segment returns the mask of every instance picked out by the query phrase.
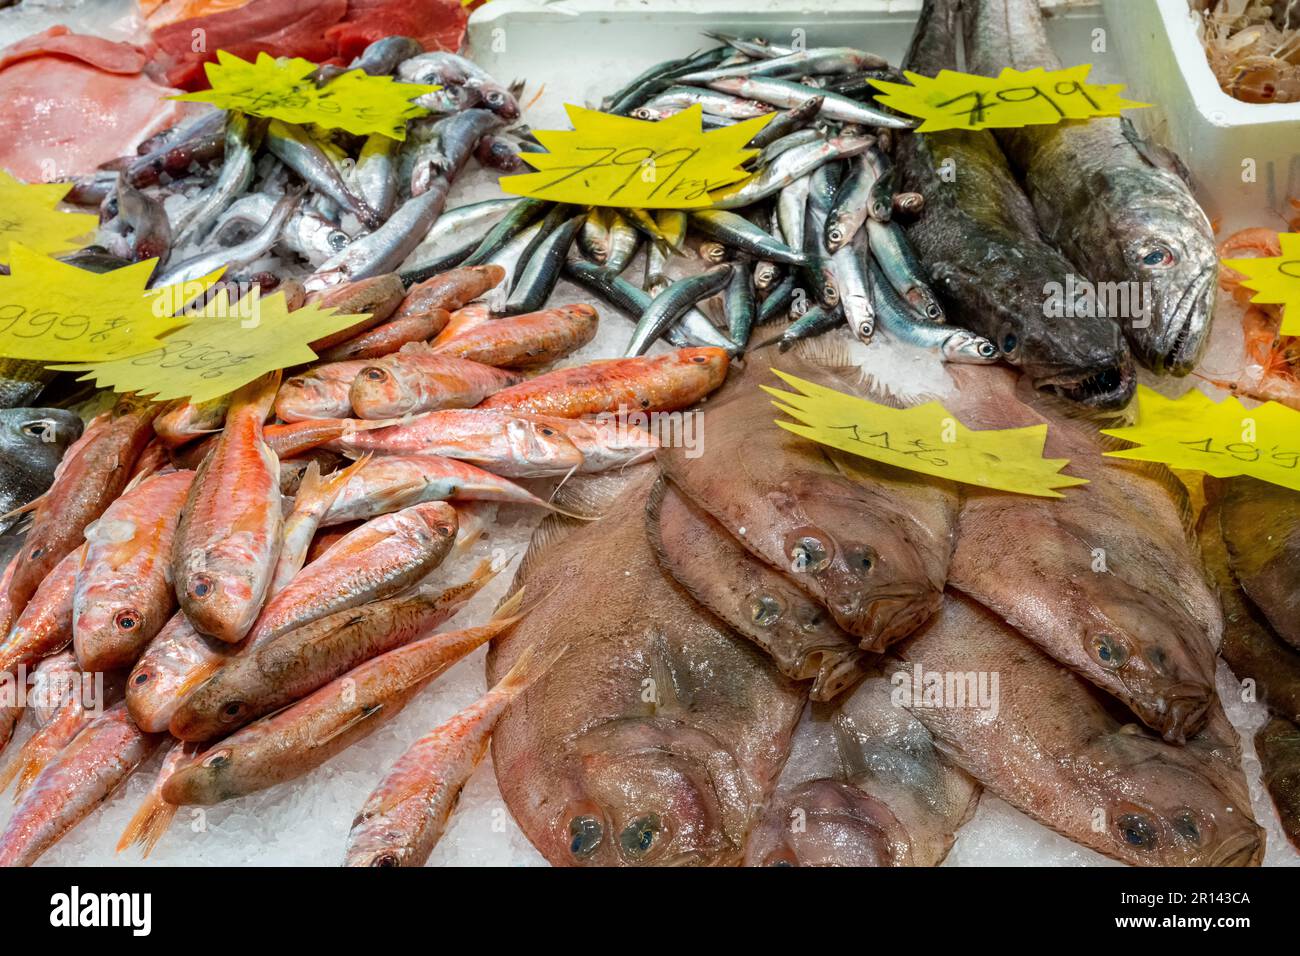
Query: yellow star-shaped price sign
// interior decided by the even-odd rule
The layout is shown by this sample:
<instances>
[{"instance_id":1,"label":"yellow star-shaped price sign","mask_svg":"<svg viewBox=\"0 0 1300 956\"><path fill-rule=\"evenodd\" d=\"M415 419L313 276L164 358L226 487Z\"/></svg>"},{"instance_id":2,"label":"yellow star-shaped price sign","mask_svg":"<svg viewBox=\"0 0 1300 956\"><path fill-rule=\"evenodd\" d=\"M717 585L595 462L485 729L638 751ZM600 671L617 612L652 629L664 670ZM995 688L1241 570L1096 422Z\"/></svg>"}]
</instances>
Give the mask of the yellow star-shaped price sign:
<instances>
[{"instance_id":1,"label":"yellow star-shaped price sign","mask_svg":"<svg viewBox=\"0 0 1300 956\"><path fill-rule=\"evenodd\" d=\"M1161 462L1177 468L1202 472L1218 477L1245 475L1300 491L1300 412L1271 401L1249 409L1233 396L1217 403L1195 388L1176 400L1144 386L1138 386L1138 417L1135 425L1102 430L1106 434L1135 443L1140 447L1106 453L1112 457Z\"/></svg>"},{"instance_id":2,"label":"yellow star-shaped price sign","mask_svg":"<svg viewBox=\"0 0 1300 956\"><path fill-rule=\"evenodd\" d=\"M1226 259L1221 263L1247 277L1240 284L1258 293L1249 301L1260 304L1277 304L1285 306L1280 334L1300 336L1300 233L1283 233L1278 236L1281 252L1279 257Z\"/></svg>"},{"instance_id":3,"label":"yellow star-shaped price sign","mask_svg":"<svg viewBox=\"0 0 1300 956\"><path fill-rule=\"evenodd\" d=\"M224 288L211 297L202 310L188 315L190 323L165 336L159 346L149 352L111 361L59 366L60 371L85 372L81 380L93 380L97 386L167 400L187 397L193 402L205 401L226 394L271 371L316 361L317 356L308 343L360 322L363 317L311 304L289 312L283 292L262 299L256 290L232 303Z\"/></svg>"},{"instance_id":4,"label":"yellow star-shaped price sign","mask_svg":"<svg viewBox=\"0 0 1300 956\"><path fill-rule=\"evenodd\" d=\"M702 109L698 104L659 122L617 116L566 104L573 131L536 131L536 136L549 152L520 154L537 172L500 178L501 189L518 195L573 204L645 209L654 208L677 209L709 207L713 202L709 192L749 177L740 166L757 152L743 147L775 114L750 119L719 130L704 132L701 126Z\"/></svg>"},{"instance_id":5,"label":"yellow star-shaped price sign","mask_svg":"<svg viewBox=\"0 0 1300 956\"><path fill-rule=\"evenodd\" d=\"M147 286L158 260L149 260L104 273L94 273L37 253L23 245L12 244L9 255L10 275L0 277L0 357L49 362L84 361L138 354L159 346L161 335L189 321L174 314L184 303L171 287L150 290ZM187 285L197 295L216 281L219 272Z\"/></svg>"},{"instance_id":6,"label":"yellow star-shaped price sign","mask_svg":"<svg viewBox=\"0 0 1300 956\"><path fill-rule=\"evenodd\" d=\"M176 100L206 102L225 109L274 118L297 124L314 124L331 129L341 129L359 135L377 133L404 141L407 121L429 113L411 100L441 88L435 85L397 83L389 76L371 76L358 69L339 75L319 88L311 78L318 65L301 58L275 58L261 52L252 64L224 50L217 51L217 62L204 65L211 89L172 97Z\"/></svg>"},{"instance_id":7,"label":"yellow star-shaped price sign","mask_svg":"<svg viewBox=\"0 0 1300 956\"><path fill-rule=\"evenodd\" d=\"M41 254L54 254L69 251L82 246L95 231L99 221L96 215L60 211L57 206L71 188L70 183L24 183L0 169L0 251L7 250L12 242L20 243L27 248Z\"/></svg>"},{"instance_id":8,"label":"yellow star-shaped price sign","mask_svg":"<svg viewBox=\"0 0 1300 956\"><path fill-rule=\"evenodd\" d=\"M936 401L908 408L892 408L829 389L774 369L774 373L800 393L793 393L762 386L775 399L774 406L800 423L776 421L779 426L801 437L873 460L917 472L967 484L1042 497L1064 497L1056 489L1088 483L1086 479L1059 473L1069 460L1043 458L1047 425L1011 429L969 430Z\"/></svg>"},{"instance_id":9,"label":"yellow star-shaped price sign","mask_svg":"<svg viewBox=\"0 0 1300 956\"><path fill-rule=\"evenodd\" d=\"M1038 68L1023 72L1006 67L997 78L944 70L934 77L904 72L911 85L880 80L869 81L886 95L877 98L881 104L924 120L916 132L935 132L950 129L1010 128L1120 115L1121 110L1151 105L1122 98L1123 85L1101 85L1086 82L1091 65L1085 64L1052 72Z\"/></svg>"}]
</instances>

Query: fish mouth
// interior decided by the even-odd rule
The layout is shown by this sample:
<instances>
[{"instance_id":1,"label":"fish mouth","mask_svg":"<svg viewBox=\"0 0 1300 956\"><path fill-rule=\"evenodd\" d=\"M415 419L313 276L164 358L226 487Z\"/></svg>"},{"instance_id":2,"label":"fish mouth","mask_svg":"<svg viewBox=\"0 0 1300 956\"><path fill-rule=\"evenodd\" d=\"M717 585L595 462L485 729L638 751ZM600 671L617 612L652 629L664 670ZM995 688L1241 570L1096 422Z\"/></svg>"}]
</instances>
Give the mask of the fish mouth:
<instances>
[{"instance_id":1,"label":"fish mouth","mask_svg":"<svg viewBox=\"0 0 1300 956\"><path fill-rule=\"evenodd\" d=\"M874 594L840 624L860 639L860 647L865 650L881 651L891 643L911 633L933 614L942 598L942 592L922 587L907 587Z\"/></svg>"},{"instance_id":2,"label":"fish mouth","mask_svg":"<svg viewBox=\"0 0 1300 956\"><path fill-rule=\"evenodd\" d=\"M1212 694L1210 688L1202 685L1188 683L1179 685L1159 695L1156 703L1144 703L1134 700L1130 706L1146 725L1159 731L1166 742L1181 745L1198 732L1208 715Z\"/></svg>"},{"instance_id":3,"label":"fish mouth","mask_svg":"<svg viewBox=\"0 0 1300 956\"><path fill-rule=\"evenodd\" d=\"M1131 363L1114 365L1084 373L1072 373L1039 379L1034 383L1037 388L1048 390L1074 403L1093 408L1104 409L1116 409L1124 407L1132 398L1136 385L1136 373Z\"/></svg>"},{"instance_id":4,"label":"fish mouth","mask_svg":"<svg viewBox=\"0 0 1300 956\"><path fill-rule=\"evenodd\" d=\"M1244 831L1229 838L1214 851L1207 862L1207 866L1222 867L1244 867L1257 866L1261 861L1266 847L1257 826L1250 831Z\"/></svg>"},{"instance_id":5,"label":"fish mouth","mask_svg":"<svg viewBox=\"0 0 1300 956\"><path fill-rule=\"evenodd\" d=\"M1214 288L1218 264L1211 264L1202 269L1185 288L1170 317L1167 330L1159 339L1168 343L1162 348L1158 345L1147 358L1154 372L1181 376L1188 374L1194 366L1207 342L1214 299Z\"/></svg>"}]
</instances>

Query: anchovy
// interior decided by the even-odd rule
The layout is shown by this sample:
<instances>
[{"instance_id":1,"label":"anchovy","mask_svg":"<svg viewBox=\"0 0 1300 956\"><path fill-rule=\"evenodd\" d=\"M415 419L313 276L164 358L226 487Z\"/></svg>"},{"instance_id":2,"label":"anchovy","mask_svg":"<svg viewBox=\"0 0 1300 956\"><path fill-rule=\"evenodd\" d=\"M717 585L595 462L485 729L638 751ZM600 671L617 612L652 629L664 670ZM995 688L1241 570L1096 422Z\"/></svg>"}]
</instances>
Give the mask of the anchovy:
<instances>
[{"instance_id":1,"label":"anchovy","mask_svg":"<svg viewBox=\"0 0 1300 956\"><path fill-rule=\"evenodd\" d=\"M203 192L197 200L181 212L172 224L176 246L201 241L223 210L227 208L234 197L246 191L252 181L255 157L266 123L250 119L242 113L232 113L226 127L224 152L221 170L215 183Z\"/></svg>"},{"instance_id":2,"label":"anchovy","mask_svg":"<svg viewBox=\"0 0 1300 956\"><path fill-rule=\"evenodd\" d=\"M839 290L835 272L831 265L831 254L824 244L825 223L839 185L839 171L837 166L827 165L819 168L809 178L808 201L804 225L804 250L808 257L808 266L803 270L809 286L824 305L834 306L839 304Z\"/></svg>"},{"instance_id":3,"label":"anchovy","mask_svg":"<svg viewBox=\"0 0 1300 956\"><path fill-rule=\"evenodd\" d=\"M756 294L753 272L748 263L742 261L735 264L724 295L724 307L730 338L742 347L747 345L756 314Z\"/></svg>"},{"instance_id":4,"label":"anchovy","mask_svg":"<svg viewBox=\"0 0 1300 956\"><path fill-rule=\"evenodd\" d=\"M873 190L878 178L876 164L872 157L883 158L882 154L874 147L852 160L850 174L844 179L836 196L834 205L826 220L825 239L826 248L833 254L855 237L867 218Z\"/></svg>"},{"instance_id":5,"label":"anchovy","mask_svg":"<svg viewBox=\"0 0 1300 956\"><path fill-rule=\"evenodd\" d=\"M914 346L939 352L945 361L972 364L990 364L998 361L1000 353L996 345L984 337L964 329L917 319L913 310L898 294L873 258L868 263L871 275L877 325L888 336Z\"/></svg>"},{"instance_id":6,"label":"anchovy","mask_svg":"<svg viewBox=\"0 0 1300 956\"><path fill-rule=\"evenodd\" d=\"M802 131L815 120L822 106L821 97L813 97L797 106L782 112L762 128L747 144L748 148L763 149L781 139L794 133Z\"/></svg>"},{"instance_id":7,"label":"anchovy","mask_svg":"<svg viewBox=\"0 0 1300 956\"><path fill-rule=\"evenodd\" d=\"M667 61L654 65L635 77L603 102L603 111L616 115L626 115L634 108L642 104L657 92L672 85L674 76L716 66L726 55L726 48L719 47L688 57Z\"/></svg>"},{"instance_id":8,"label":"anchovy","mask_svg":"<svg viewBox=\"0 0 1300 956\"><path fill-rule=\"evenodd\" d=\"M747 164L748 168L757 169L765 168L779 156L793 148L821 141L825 138L825 134L818 128L798 130L769 143L756 157Z\"/></svg>"},{"instance_id":9,"label":"anchovy","mask_svg":"<svg viewBox=\"0 0 1300 956\"><path fill-rule=\"evenodd\" d=\"M889 112L859 102L841 94L785 80L768 77L752 78L727 77L709 81L707 85L712 89L751 101L788 109L801 106L815 98L821 100L819 116L845 123L856 123L866 126L899 129L911 129L920 124L918 119Z\"/></svg>"},{"instance_id":10,"label":"anchovy","mask_svg":"<svg viewBox=\"0 0 1300 956\"><path fill-rule=\"evenodd\" d=\"M845 315L838 305L829 307L818 303L792 323L777 339L779 351L786 352L799 341L820 335L843 324Z\"/></svg>"},{"instance_id":11,"label":"anchovy","mask_svg":"<svg viewBox=\"0 0 1300 956\"><path fill-rule=\"evenodd\" d=\"M865 261L868 257L867 244L864 237L860 236L833 254L830 260L830 268L835 277L839 303L851 330L862 341L868 343L874 332L876 316L871 285L871 274L866 267Z\"/></svg>"},{"instance_id":12,"label":"anchovy","mask_svg":"<svg viewBox=\"0 0 1300 956\"><path fill-rule=\"evenodd\" d=\"M794 299L796 284L796 277L791 273L774 287L763 300L758 309L755 320L756 324L761 325L778 318L783 312L788 310Z\"/></svg>"},{"instance_id":13,"label":"anchovy","mask_svg":"<svg viewBox=\"0 0 1300 956\"><path fill-rule=\"evenodd\" d=\"M656 295L640 319L624 353L626 357L643 355L654 341L692 306L722 290L730 280L733 270L731 264L723 264L672 284Z\"/></svg>"},{"instance_id":14,"label":"anchovy","mask_svg":"<svg viewBox=\"0 0 1300 956\"><path fill-rule=\"evenodd\" d=\"M503 197L460 206L442 213L412 255L413 257L426 247L439 251L433 259L422 259L421 264L404 269L400 274L403 281L408 286L425 280L459 264L477 247L486 233L523 200L516 197Z\"/></svg>"},{"instance_id":15,"label":"anchovy","mask_svg":"<svg viewBox=\"0 0 1300 956\"><path fill-rule=\"evenodd\" d=\"M917 315L930 321L943 322L946 318L937 296L925 277L925 269L913 251L901 227L892 222L883 223L870 218L866 231L872 254L895 289Z\"/></svg>"},{"instance_id":16,"label":"anchovy","mask_svg":"<svg viewBox=\"0 0 1300 956\"><path fill-rule=\"evenodd\" d=\"M585 212L572 216L538 244L519 276L501 314L514 315L536 311L544 305L558 281L561 269L571 245L585 218Z\"/></svg>"},{"instance_id":17,"label":"anchovy","mask_svg":"<svg viewBox=\"0 0 1300 956\"><path fill-rule=\"evenodd\" d=\"M704 83L727 77L771 77L853 73L863 70L887 67L889 62L878 56L849 48L815 48L730 67L680 75L679 80L685 83Z\"/></svg>"},{"instance_id":18,"label":"anchovy","mask_svg":"<svg viewBox=\"0 0 1300 956\"><path fill-rule=\"evenodd\" d=\"M372 230L384 223L379 214L363 200L351 192L334 165L318 143L301 127L278 120L272 120L267 128L266 143L268 150L320 193L339 205L353 212L363 224Z\"/></svg>"},{"instance_id":19,"label":"anchovy","mask_svg":"<svg viewBox=\"0 0 1300 956\"><path fill-rule=\"evenodd\" d=\"M828 162L859 155L876 142L872 136L839 135L820 142L789 150L764 170L751 178L712 193L713 209L732 209L745 206L776 193Z\"/></svg>"},{"instance_id":20,"label":"anchovy","mask_svg":"<svg viewBox=\"0 0 1300 956\"><path fill-rule=\"evenodd\" d=\"M611 217L609 233L609 252L605 263L607 268L616 273L621 273L636 253L640 239L640 233L626 217L615 211Z\"/></svg>"},{"instance_id":21,"label":"anchovy","mask_svg":"<svg viewBox=\"0 0 1300 956\"><path fill-rule=\"evenodd\" d=\"M288 220L297 208L301 198L301 190L284 195L277 203L262 228L242 243L200 254L168 267L161 275L156 274L152 286L159 287L186 282L209 274L223 267L229 271L261 258L275 244Z\"/></svg>"},{"instance_id":22,"label":"anchovy","mask_svg":"<svg viewBox=\"0 0 1300 956\"><path fill-rule=\"evenodd\" d=\"M484 264L489 261L516 235L540 219L544 217L553 204L549 201L530 198L524 198L517 203L484 237L474 251L462 264L468 266Z\"/></svg>"},{"instance_id":23,"label":"anchovy","mask_svg":"<svg viewBox=\"0 0 1300 956\"><path fill-rule=\"evenodd\" d=\"M753 256L793 265L806 265L808 261L804 254L777 240L742 216L727 211L726 210L693 210L690 214L690 225L698 231Z\"/></svg>"},{"instance_id":24,"label":"anchovy","mask_svg":"<svg viewBox=\"0 0 1300 956\"><path fill-rule=\"evenodd\" d=\"M730 119L750 119L773 112L773 107L766 103L733 95L728 91L718 91L688 87L672 87L632 111L630 116L640 119L653 119L666 110L684 110L696 105L701 106L703 113Z\"/></svg>"}]
</instances>

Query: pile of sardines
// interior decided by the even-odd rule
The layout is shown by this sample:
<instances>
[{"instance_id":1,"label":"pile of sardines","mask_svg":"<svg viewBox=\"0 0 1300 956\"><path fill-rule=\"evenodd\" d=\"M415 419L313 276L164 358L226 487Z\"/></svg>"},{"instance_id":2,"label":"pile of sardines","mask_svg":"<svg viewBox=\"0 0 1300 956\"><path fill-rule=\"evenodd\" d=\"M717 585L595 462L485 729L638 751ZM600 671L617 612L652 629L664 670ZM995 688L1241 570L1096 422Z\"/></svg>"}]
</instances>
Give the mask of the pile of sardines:
<instances>
[{"instance_id":1,"label":"pile of sardines","mask_svg":"<svg viewBox=\"0 0 1300 956\"><path fill-rule=\"evenodd\" d=\"M292 309L309 302L359 316L356 325L312 343L319 361L273 373L214 401L159 404L126 395L87 423L57 408L9 408L2 440L24 459L1 486L5 539L18 544L0 579L0 675L26 688L26 706L0 706L0 750L24 719L34 730L0 760L0 785L14 785L20 803L0 837L0 865L30 865L162 749L157 781L121 841L153 848L180 806L217 804L299 777L380 728L458 659L489 643L487 693L409 748L358 811L345 853L348 865L422 865L490 741L500 791L529 840L554 864L937 865L986 789L1079 844L1131 864L1256 865L1263 855L1235 736L1214 690L1218 654L1258 685L1275 718L1257 740L1270 789L1293 839L1300 828L1297 621L1300 495L1246 478L1207 483L1198 520L1188 490L1166 468L1113 459L1090 414L1128 403L1138 360L1155 373L1187 374L1206 341L1217 273L1209 226L1171 158L1116 118L1011 130L925 134L878 102L873 80L904 78L879 56L848 48L787 48L744 37L646 71L601 104L610 112L654 121L699 104L708 128L776 113L752 142L751 177L718 192L707 211L612 209L506 197L445 209L454 180L470 161L513 172L539 144L521 120L518 95L466 59L393 36L372 44L350 68L440 86L399 143L208 110L73 186L72 200L101 209L97 243L66 258L93 270L156 257L155 286L226 272L218 288L281 290ZM1055 500L975 491L825 449L772 426L773 369L883 402L907 392L839 373L863 342L898 370L927 354L947 383L944 406L971 428L1048 426L1046 453L1090 481ZM927 75L964 61L977 71L1057 66L1034 0L927 0L904 67ZM544 516L497 612L477 626L443 626L501 570L467 553L503 504ZM623 357L582 363L601 318L589 303L555 300L563 277L632 320ZM1050 289L1132 282L1145 291L1140 312L1051 307ZM686 448L629 413L701 416L707 444ZM4 363L6 404L30 403L49 381L38 366ZM94 701L77 691L90 675L104 678Z\"/></svg>"}]
</instances>

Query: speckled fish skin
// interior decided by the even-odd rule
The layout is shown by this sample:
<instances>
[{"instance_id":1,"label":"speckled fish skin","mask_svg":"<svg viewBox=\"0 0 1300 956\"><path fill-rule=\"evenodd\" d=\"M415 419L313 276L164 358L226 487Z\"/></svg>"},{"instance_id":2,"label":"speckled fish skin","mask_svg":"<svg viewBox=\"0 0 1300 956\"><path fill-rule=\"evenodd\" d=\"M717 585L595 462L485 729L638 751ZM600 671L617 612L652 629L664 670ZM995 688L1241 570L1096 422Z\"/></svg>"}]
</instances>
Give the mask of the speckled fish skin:
<instances>
[{"instance_id":1,"label":"speckled fish skin","mask_svg":"<svg viewBox=\"0 0 1300 956\"><path fill-rule=\"evenodd\" d=\"M501 283L505 276L505 271L500 265L487 264L454 269L419 283L411 287L397 309L397 317L441 309L452 313L462 308Z\"/></svg>"},{"instance_id":2,"label":"speckled fish skin","mask_svg":"<svg viewBox=\"0 0 1300 956\"><path fill-rule=\"evenodd\" d=\"M1251 601L1267 618L1275 633L1290 646L1300 651L1300 493L1274 484L1243 476L1223 480L1220 520L1232 570Z\"/></svg>"},{"instance_id":3,"label":"speckled fish skin","mask_svg":"<svg viewBox=\"0 0 1300 956\"><path fill-rule=\"evenodd\" d=\"M372 658L426 636L454 615L495 575L485 563L470 580L446 589L428 583L407 594L382 599L342 610L266 639L233 658L187 698L171 721L170 732L179 739L198 742L220 737L296 701Z\"/></svg>"},{"instance_id":4,"label":"speckled fish skin","mask_svg":"<svg viewBox=\"0 0 1300 956\"><path fill-rule=\"evenodd\" d=\"M370 360L359 359L346 361L322 363L285 381L275 399L275 414L284 421L291 423L318 419L347 418L352 414L350 392L352 383L360 371L371 364Z\"/></svg>"},{"instance_id":5,"label":"speckled fish skin","mask_svg":"<svg viewBox=\"0 0 1300 956\"><path fill-rule=\"evenodd\" d=\"M41 659L63 650L73 639L73 597L77 574L84 551L84 544L64 558L42 582L0 645L0 672L16 673L20 667L32 668Z\"/></svg>"},{"instance_id":6,"label":"speckled fish skin","mask_svg":"<svg viewBox=\"0 0 1300 956\"><path fill-rule=\"evenodd\" d=\"M391 596L413 585L442 563L454 543L459 525L455 509L442 501L431 501L375 518L346 535L321 557L301 570L285 587L270 598L248 634L247 647L255 647L280 634L336 612Z\"/></svg>"},{"instance_id":7,"label":"speckled fish skin","mask_svg":"<svg viewBox=\"0 0 1300 956\"><path fill-rule=\"evenodd\" d=\"M9 600L15 612L20 612L45 576L71 551L81 544L85 527L100 516L125 488L137 459L153 437L152 422L162 408L124 395L106 417L88 427L61 462L51 487L35 508L32 521L9 586Z\"/></svg>"},{"instance_id":8,"label":"speckled fish skin","mask_svg":"<svg viewBox=\"0 0 1300 956\"><path fill-rule=\"evenodd\" d=\"M359 317L357 322L311 342L311 346L319 354L353 338L384 322L393 315L403 299L405 288L397 274L389 272L353 280L307 295L307 302L322 308L332 308L343 314L351 314Z\"/></svg>"},{"instance_id":9,"label":"speckled fish skin","mask_svg":"<svg viewBox=\"0 0 1300 956\"><path fill-rule=\"evenodd\" d=\"M0 866L29 866L110 797L138 766L150 757L163 738L140 731L130 719L124 704L118 704L91 723L42 772L24 797L0 838Z\"/></svg>"},{"instance_id":10,"label":"speckled fish skin","mask_svg":"<svg viewBox=\"0 0 1300 956\"><path fill-rule=\"evenodd\" d=\"M198 633L179 611L168 622L145 650L128 677L126 689L126 703L131 716L142 730L152 733L166 732L173 716L188 695L238 651L241 645L226 644Z\"/></svg>"},{"instance_id":11,"label":"speckled fish skin","mask_svg":"<svg viewBox=\"0 0 1300 956\"><path fill-rule=\"evenodd\" d=\"M1218 260L1211 222L1194 198L1177 158L1156 156L1157 148L1140 140L1128 119L1112 116L1074 122L995 130L996 137L1023 181L1044 234L1094 282L1142 282L1154 299L1145 322L1126 317L1119 320L1136 358L1158 373L1187 375L1207 345L1217 293ZM1035 0L977 0L964 10L969 71L995 76L1004 68L1058 70L1063 66L1047 40L1042 17Z\"/></svg>"},{"instance_id":12,"label":"speckled fish skin","mask_svg":"<svg viewBox=\"0 0 1300 956\"><path fill-rule=\"evenodd\" d=\"M1224 631L1220 653L1238 679L1255 681L1257 699L1266 705L1270 712L1294 723L1300 722L1300 654L1280 640L1261 611L1251 603L1232 572L1220 525L1221 502L1215 500L1203 510L1198 527L1198 542L1209 580L1214 585L1223 609Z\"/></svg>"},{"instance_id":13,"label":"speckled fish skin","mask_svg":"<svg viewBox=\"0 0 1300 956\"><path fill-rule=\"evenodd\" d=\"M434 455L466 461L504 477L543 477L564 475L584 465L584 455L575 444L553 424L534 420L520 414L479 409L447 409L425 413L379 429L352 432L328 444L327 448L349 454L400 455Z\"/></svg>"},{"instance_id":14,"label":"speckled fish skin","mask_svg":"<svg viewBox=\"0 0 1300 956\"><path fill-rule=\"evenodd\" d=\"M441 837L463 789L486 752L491 734L502 714L554 661L539 662L526 651L508 674L479 699L412 744L395 763L364 804L351 826L343 865L349 867L422 867Z\"/></svg>"},{"instance_id":15,"label":"speckled fish skin","mask_svg":"<svg viewBox=\"0 0 1300 956\"><path fill-rule=\"evenodd\" d=\"M1286 720L1274 717L1255 734L1255 747L1262 766L1262 781L1277 811L1282 828L1292 845L1300 849L1300 728Z\"/></svg>"},{"instance_id":16,"label":"speckled fish skin","mask_svg":"<svg viewBox=\"0 0 1300 956\"><path fill-rule=\"evenodd\" d=\"M999 675L996 715L989 708L907 705L932 734L944 756L977 779L986 789L1076 842L1132 865L1258 866L1264 852L1264 835L1253 819L1249 805L1225 794L1217 770L1194 746L1176 747L1114 718L1084 683L1040 652L1003 621L969 599L950 593L930 626L900 648L906 685L911 688L915 664L928 673L989 675ZM1105 828L1100 833L1092 827L1099 809L1105 812Z\"/></svg>"},{"instance_id":17,"label":"speckled fish skin","mask_svg":"<svg viewBox=\"0 0 1300 956\"><path fill-rule=\"evenodd\" d=\"M497 393L484 401L482 407L513 410L569 418L608 413L671 411L690 406L721 385L729 364L728 354L722 349L707 347L681 349L661 355L607 360L553 371Z\"/></svg>"},{"instance_id":18,"label":"speckled fish skin","mask_svg":"<svg viewBox=\"0 0 1300 956\"><path fill-rule=\"evenodd\" d=\"M445 339L432 347L435 354L452 356L499 367L524 368L550 364L570 354L590 342L597 332L598 319L596 309L584 304L575 304L541 311L506 317L483 323Z\"/></svg>"},{"instance_id":19,"label":"speckled fish skin","mask_svg":"<svg viewBox=\"0 0 1300 956\"><path fill-rule=\"evenodd\" d=\"M437 309L390 320L338 345L318 353L322 360L331 362L359 359L372 359L391 354L410 342L427 341L439 333L446 325L451 315L445 310Z\"/></svg>"},{"instance_id":20,"label":"speckled fish skin","mask_svg":"<svg viewBox=\"0 0 1300 956\"><path fill-rule=\"evenodd\" d=\"M509 627L511 618L477 627L428 637L385 653L363 664L287 708L247 726L209 748L172 774L162 789L165 800L175 805L210 805L252 793L306 774L389 721L423 688L453 664Z\"/></svg>"},{"instance_id":21,"label":"speckled fish skin","mask_svg":"<svg viewBox=\"0 0 1300 956\"><path fill-rule=\"evenodd\" d=\"M523 831L548 861L557 866L734 865L740 860L744 840L783 760L805 696L751 643L732 634L682 592L661 571L646 537L644 505L657 470L648 463L617 477L574 480L609 489L601 520L569 530L552 518L538 529L515 581L535 600L524 619L488 653L488 681L497 683L528 648L545 657L568 645L569 651L501 719L492 737L492 757L502 796Z\"/></svg>"},{"instance_id":22,"label":"speckled fish skin","mask_svg":"<svg viewBox=\"0 0 1300 956\"><path fill-rule=\"evenodd\" d=\"M132 666L145 646L167 622L177 605L169 576L172 544L180 513L196 473L189 470L151 476L119 497L86 531L86 544L73 598L73 646L83 669L93 672Z\"/></svg>"},{"instance_id":23,"label":"speckled fish skin","mask_svg":"<svg viewBox=\"0 0 1300 956\"><path fill-rule=\"evenodd\" d=\"M796 729L791 755L759 822L746 845L745 866L937 866L947 856L959 827L973 814L978 799L979 785L941 757L929 732L917 719L893 703L893 684L877 671L835 706L813 704ZM802 826L792 825L796 811L801 813Z\"/></svg>"},{"instance_id":24,"label":"speckled fish skin","mask_svg":"<svg viewBox=\"0 0 1300 956\"><path fill-rule=\"evenodd\" d=\"M548 504L508 480L461 461L430 455L395 455L373 458L362 471L349 480L321 522L321 527L372 517L412 506L422 502L461 499L505 502L551 508Z\"/></svg>"},{"instance_id":25,"label":"speckled fish skin","mask_svg":"<svg viewBox=\"0 0 1300 956\"><path fill-rule=\"evenodd\" d=\"M1066 416L1055 400L1023 386L1011 371L996 366L948 365L959 390L945 407L969 428L1008 428L1048 425L1045 457L1069 459L1069 472L1090 482L1064 491L1064 498L1051 501L972 490L964 495L950 583L998 613L1045 652L1129 706L1144 724L1178 744L1197 732L1214 697L1215 654L1223 629L1221 608L1209 586L1186 523L1190 508L1184 488L1164 466L1104 458L1103 453L1116 445L1087 423Z\"/></svg>"},{"instance_id":26,"label":"speckled fish skin","mask_svg":"<svg viewBox=\"0 0 1300 956\"><path fill-rule=\"evenodd\" d=\"M242 388L230 409L225 427L213 450L195 473L173 542L172 580L180 607L197 630L228 643L239 641L247 633L264 601L282 544L283 511L279 483L279 461L263 438L262 427L280 381L278 372Z\"/></svg>"},{"instance_id":27,"label":"speckled fish skin","mask_svg":"<svg viewBox=\"0 0 1300 956\"><path fill-rule=\"evenodd\" d=\"M811 681L809 693L812 700L829 701L862 678L870 668L870 656L858 648L857 640L831 621L824 609L780 572L752 556L711 517L662 480L652 490L647 506L647 534L662 568L698 602L769 655L783 674L796 681Z\"/></svg>"},{"instance_id":28,"label":"speckled fish skin","mask_svg":"<svg viewBox=\"0 0 1300 956\"><path fill-rule=\"evenodd\" d=\"M765 349L748 355L745 369L706 410L702 428L708 437L708 453L692 459L685 448L662 448L657 457L665 473L684 495L705 510L757 557L782 572L826 607L840 627L857 637L862 649L878 651L911 633L938 608L953 548L956 510L955 495L946 487L867 460L841 465L829 459L820 446L771 426L773 406L759 386L781 382L770 372L774 366L810 381L851 392L851 387L806 362ZM841 473L847 466L857 469L853 478Z\"/></svg>"},{"instance_id":29,"label":"speckled fish skin","mask_svg":"<svg viewBox=\"0 0 1300 956\"><path fill-rule=\"evenodd\" d=\"M397 352L365 366L354 379L350 391L351 406L358 417L369 420L390 418L444 408L473 407L491 395L520 382L520 376L477 362L436 354L425 343L411 343Z\"/></svg>"},{"instance_id":30,"label":"speckled fish skin","mask_svg":"<svg viewBox=\"0 0 1300 956\"><path fill-rule=\"evenodd\" d=\"M14 730L22 716L24 708L17 706L0 706L0 754L4 751L12 739Z\"/></svg>"}]
</instances>

